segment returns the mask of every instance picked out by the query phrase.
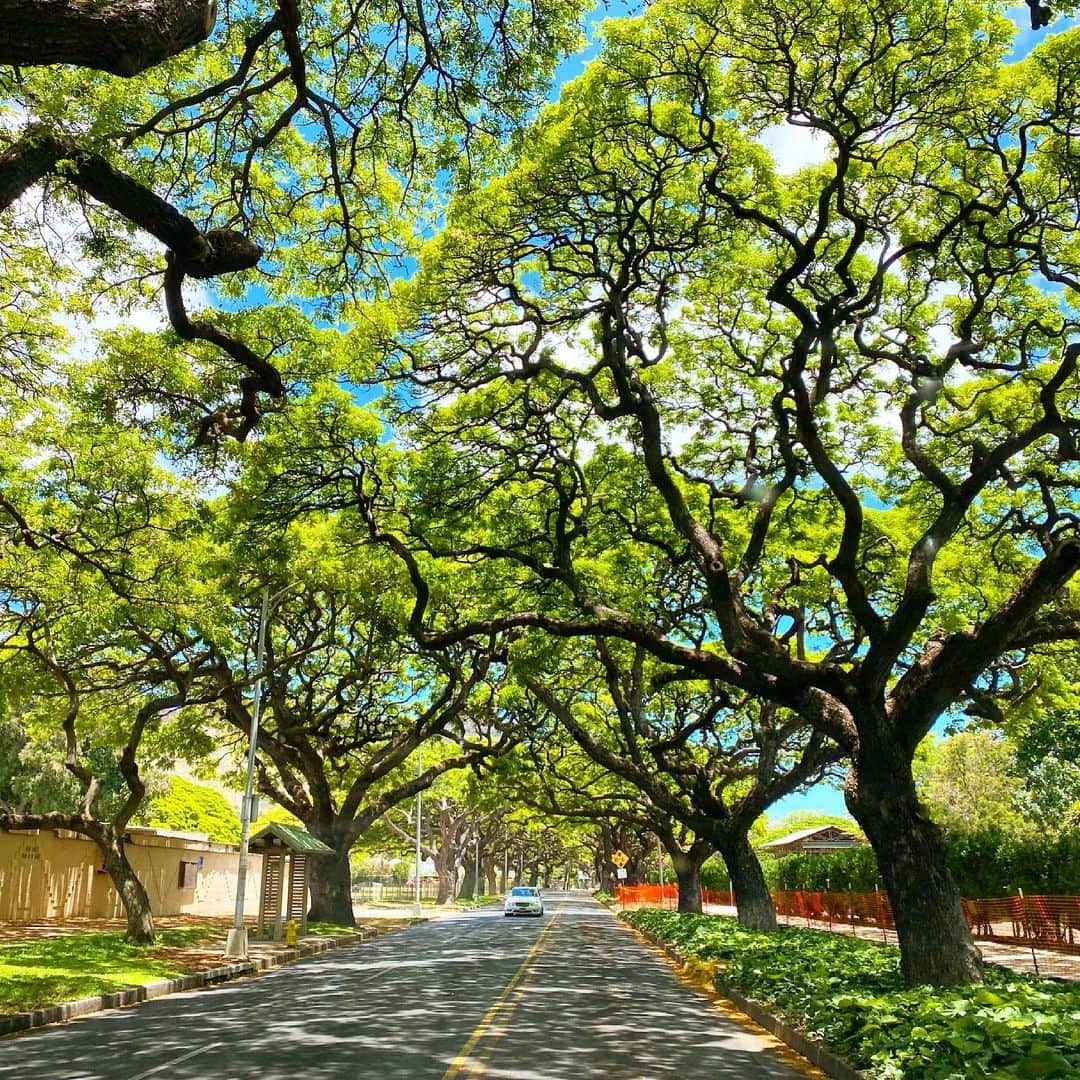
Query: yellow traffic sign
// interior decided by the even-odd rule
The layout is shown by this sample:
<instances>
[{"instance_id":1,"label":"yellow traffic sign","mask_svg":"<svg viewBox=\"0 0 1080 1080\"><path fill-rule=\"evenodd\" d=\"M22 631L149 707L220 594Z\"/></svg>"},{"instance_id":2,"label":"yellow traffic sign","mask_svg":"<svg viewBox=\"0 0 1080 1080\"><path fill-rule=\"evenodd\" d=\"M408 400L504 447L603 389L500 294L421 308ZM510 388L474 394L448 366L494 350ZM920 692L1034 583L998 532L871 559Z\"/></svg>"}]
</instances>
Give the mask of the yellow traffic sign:
<instances>
[{"instance_id":1,"label":"yellow traffic sign","mask_svg":"<svg viewBox=\"0 0 1080 1080\"><path fill-rule=\"evenodd\" d=\"M611 861L616 867L621 869L626 866L629 861L629 856L621 850L616 850L611 857Z\"/></svg>"}]
</instances>

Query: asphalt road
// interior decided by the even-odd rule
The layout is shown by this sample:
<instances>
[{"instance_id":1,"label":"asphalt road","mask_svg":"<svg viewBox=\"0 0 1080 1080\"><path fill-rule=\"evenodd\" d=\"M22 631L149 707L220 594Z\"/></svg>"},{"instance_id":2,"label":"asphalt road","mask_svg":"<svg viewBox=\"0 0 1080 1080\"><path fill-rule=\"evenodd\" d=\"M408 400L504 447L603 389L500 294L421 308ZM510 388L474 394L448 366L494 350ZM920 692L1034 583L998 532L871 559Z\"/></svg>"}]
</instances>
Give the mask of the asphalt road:
<instances>
[{"instance_id":1,"label":"asphalt road","mask_svg":"<svg viewBox=\"0 0 1080 1080\"><path fill-rule=\"evenodd\" d=\"M258 977L143 1003L0 1041L0 1077L27 1080L134 1080L191 1077L275 1080L318 1078L448 1080L464 1077L639 1080L670 1076L688 1080L793 1080L808 1074L785 1062L768 1038L753 1034L675 977L666 959L640 941L601 906L583 894L550 893L543 918L505 919L499 910L484 910L424 924L371 942L331 951Z\"/></svg>"}]
</instances>

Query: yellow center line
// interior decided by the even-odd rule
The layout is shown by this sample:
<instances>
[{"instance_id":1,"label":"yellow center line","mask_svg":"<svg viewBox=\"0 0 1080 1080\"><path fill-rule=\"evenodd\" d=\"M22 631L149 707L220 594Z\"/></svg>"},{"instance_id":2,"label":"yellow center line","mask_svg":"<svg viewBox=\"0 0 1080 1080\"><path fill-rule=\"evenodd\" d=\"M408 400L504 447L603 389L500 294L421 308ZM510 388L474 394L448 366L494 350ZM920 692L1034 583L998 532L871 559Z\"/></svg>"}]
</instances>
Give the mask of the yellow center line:
<instances>
[{"instance_id":1,"label":"yellow center line","mask_svg":"<svg viewBox=\"0 0 1080 1080\"><path fill-rule=\"evenodd\" d=\"M562 908L561 904L525 956L508 984L485 1013L465 1044L451 1063L442 1080L452 1080L463 1075L477 1075L483 1071L483 1064L471 1062L471 1055L479 1043L486 1035L502 1009L528 972L533 962L556 923ZM501 1028L499 1035L506 1029ZM518 1007L515 1001L513 1009Z\"/></svg>"},{"instance_id":2,"label":"yellow center line","mask_svg":"<svg viewBox=\"0 0 1080 1080\"><path fill-rule=\"evenodd\" d=\"M512 1019L525 996L527 980L523 978L519 983L513 995L506 1000L496 1022L488 1030L483 1041L483 1046L473 1064L471 1075L479 1076L485 1074L487 1066L495 1052L498 1041L508 1032ZM534 967L530 966L526 973L531 974Z\"/></svg>"}]
</instances>

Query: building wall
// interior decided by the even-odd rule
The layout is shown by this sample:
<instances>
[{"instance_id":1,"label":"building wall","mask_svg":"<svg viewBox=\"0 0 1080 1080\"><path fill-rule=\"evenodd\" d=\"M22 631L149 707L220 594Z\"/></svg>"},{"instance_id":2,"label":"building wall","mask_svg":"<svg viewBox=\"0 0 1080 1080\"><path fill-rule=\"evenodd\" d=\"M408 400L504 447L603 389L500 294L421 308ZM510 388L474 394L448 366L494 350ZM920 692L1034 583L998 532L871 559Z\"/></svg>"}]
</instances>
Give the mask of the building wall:
<instances>
[{"instance_id":1,"label":"building wall","mask_svg":"<svg viewBox=\"0 0 1080 1080\"><path fill-rule=\"evenodd\" d=\"M45 919L88 917L105 918L122 916L122 905L108 875L101 870L100 851L92 841L66 832L36 831L9 833L0 831L0 921L24 922ZM163 916L184 914L231 915L234 908L238 855L233 846L136 832L126 844L128 859L147 890L153 914ZM246 914L257 915L262 856L251 855L245 899ZM195 862L194 887L182 888L180 879L180 862Z\"/></svg>"}]
</instances>

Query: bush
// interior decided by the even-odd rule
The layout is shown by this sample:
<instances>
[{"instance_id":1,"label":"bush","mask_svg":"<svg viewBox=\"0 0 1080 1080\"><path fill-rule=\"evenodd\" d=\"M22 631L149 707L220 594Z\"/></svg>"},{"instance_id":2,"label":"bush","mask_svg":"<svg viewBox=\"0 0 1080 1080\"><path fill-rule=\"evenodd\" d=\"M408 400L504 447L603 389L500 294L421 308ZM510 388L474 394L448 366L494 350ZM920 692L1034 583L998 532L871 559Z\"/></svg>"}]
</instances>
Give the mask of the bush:
<instances>
[{"instance_id":1,"label":"bush","mask_svg":"<svg viewBox=\"0 0 1080 1080\"><path fill-rule=\"evenodd\" d=\"M241 825L237 814L224 796L215 789L193 783L179 777L171 777L169 791L151 801L147 814L150 827L206 834L212 842L239 843Z\"/></svg>"},{"instance_id":2,"label":"bush","mask_svg":"<svg viewBox=\"0 0 1080 1080\"><path fill-rule=\"evenodd\" d=\"M876 1080L1014 1080L1021 1077L1054 1079L1080 1075L1080 1028L1075 1018L1080 1008L1080 988L989 969L984 985L944 989L902 986L898 949L840 935L793 928L767 933L744 930L733 918L648 910L631 912L626 916L635 926L693 956L717 961L727 982L814 1037L821 1039Z\"/></svg>"},{"instance_id":3,"label":"bush","mask_svg":"<svg viewBox=\"0 0 1080 1080\"><path fill-rule=\"evenodd\" d=\"M949 867L962 895L970 898L991 897L1022 890L1027 894L1080 895L1080 833L1073 831L1053 837L1015 837L1001 830L987 830L982 832L949 837Z\"/></svg>"},{"instance_id":4,"label":"bush","mask_svg":"<svg viewBox=\"0 0 1080 1080\"><path fill-rule=\"evenodd\" d=\"M983 832L946 836L948 864L962 896L973 899L1013 894L1020 888L1027 894L1080 895L1080 835L1075 831L1048 838L1018 837L1001 830L987 830ZM872 849L868 845L822 854L796 854L763 864L770 887L778 890L841 891L871 892L883 884Z\"/></svg>"},{"instance_id":5,"label":"bush","mask_svg":"<svg viewBox=\"0 0 1080 1080\"><path fill-rule=\"evenodd\" d=\"M714 855L705 861L701 869L701 884L703 888L715 891L727 891L730 887L730 877L723 859L718 855Z\"/></svg>"},{"instance_id":6,"label":"bush","mask_svg":"<svg viewBox=\"0 0 1080 1080\"><path fill-rule=\"evenodd\" d=\"M763 864L770 887L777 890L840 891L872 892L882 883L873 849L868 844L822 854L794 854L775 859L767 866Z\"/></svg>"},{"instance_id":7,"label":"bush","mask_svg":"<svg viewBox=\"0 0 1080 1080\"><path fill-rule=\"evenodd\" d=\"M721 856L717 854L710 857L703 863L700 872L700 883L702 888L719 892L730 890L730 877L726 866ZM665 883L670 884L676 883L677 879L670 865L665 864ZM776 861L766 856L760 859L768 881L770 868ZM645 874L646 883L657 884L659 880L658 872L654 869Z\"/></svg>"}]
</instances>

